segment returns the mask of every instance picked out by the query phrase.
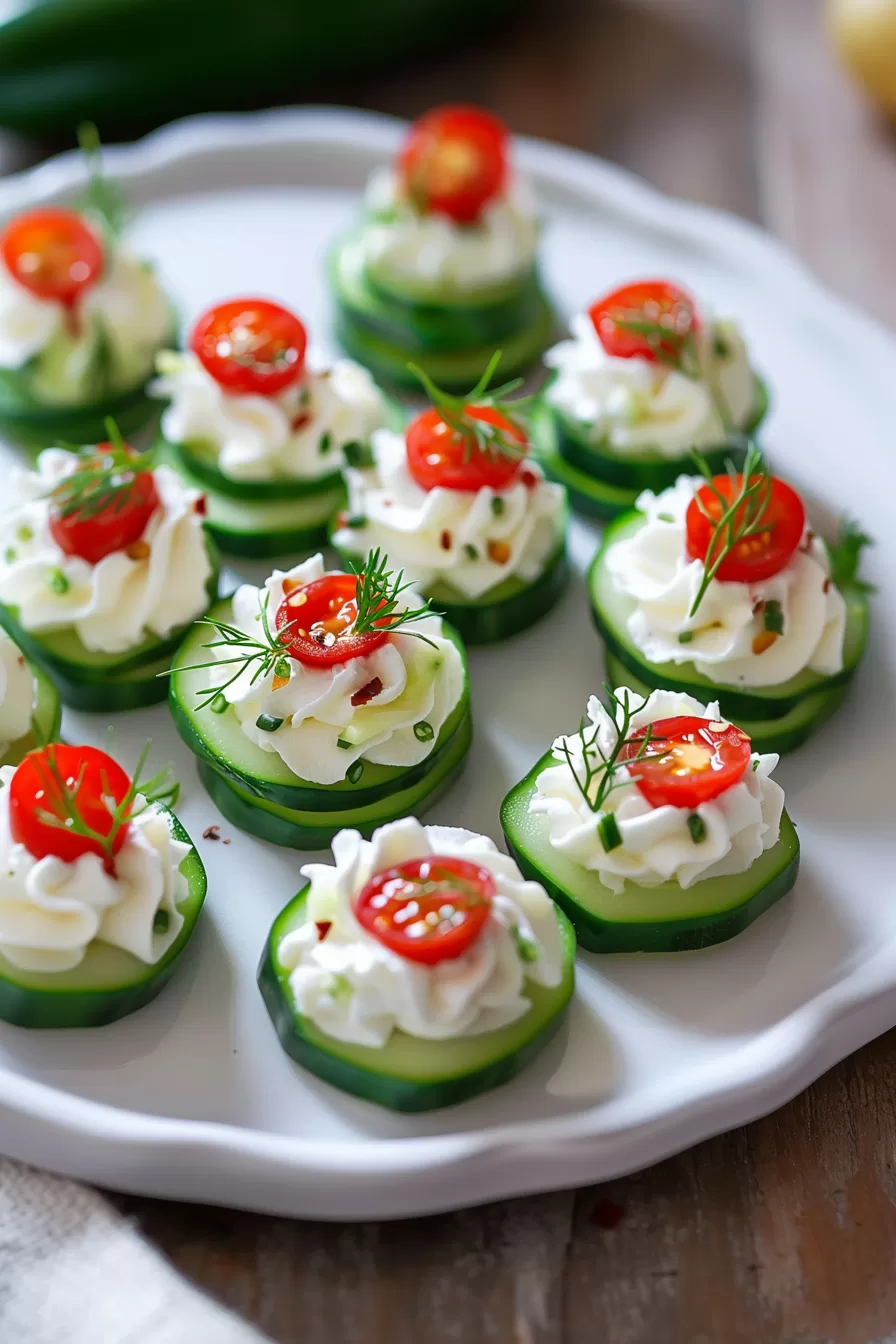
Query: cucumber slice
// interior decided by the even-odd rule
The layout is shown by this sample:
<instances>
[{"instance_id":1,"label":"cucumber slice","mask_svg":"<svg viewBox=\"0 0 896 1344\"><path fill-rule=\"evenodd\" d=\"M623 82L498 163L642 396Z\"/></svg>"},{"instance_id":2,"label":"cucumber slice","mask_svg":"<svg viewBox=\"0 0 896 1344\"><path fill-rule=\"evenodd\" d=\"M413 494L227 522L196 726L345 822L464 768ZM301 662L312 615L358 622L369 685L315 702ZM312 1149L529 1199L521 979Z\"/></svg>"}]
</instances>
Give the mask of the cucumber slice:
<instances>
[{"instance_id":1,"label":"cucumber slice","mask_svg":"<svg viewBox=\"0 0 896 1344\"><path fill-rule=\"evenodd\" d=\"M296 776L276 753L263 751L244 734L232 706L219 715L210 709L197 709L197 700L208 686L202 670L189 670L191 665L204 663L209 657L205 647L215 634L210 626L197 623L188 634L171 663L169 704L176 729L192 752L249 794L300 812L329 813L343 806L354 808L371 805L425 778L469 712L469 681L466 677L462 697L444 724L431 754L417 766L397 768L364 761L362 773L354 783L346 779L335 785L323 786L305 781ZM232 622L232 603L229 599L214 605L208 616L224 623ZM457 646L466 667L463 645L456 631L445 625L442 632Z\"/></svg>"},{"instance_id":2,"label":"cucumber slice","mask_svg":"<svg viewBox=\"0 0 896 1344\"><path fill-rule=\"evenodd\" d=\"M539 773L555 763L549 751L505 798L501 808L501 821L509 850L526 876L540 882L571 919L581 947L594 952L675 952L703 948L734 937L794 886L799 868L799 842L789 815L783 813L779 840L773 848L764 852L744 874L702 880L683 890L676 881L646 888L628 882L619 896L608 888L595 875L552 848L549 838L549 819L543 814L530 814L529 807Z\"/></svg>"},{"instance_id":3,"label":"cucumber slice","mask_svg":"<svg viewBox=\"0 0 896 1344\"><path fill-rule=\"evenodd\" d=\"M446 792L460 771L472 740L472 721L467 714L440 751L426 759L427 772L406 788L396 788L374 803L359 807L346 798L347 806L329 812L291 809L258 797L202 759L198 761L199 776L210 796L225 818L238 828L276 845L307 851L325 849L339 830L350 826L369 837L377 827L409 815L421 816ZM334 803L341 800L336 794Z\"/></svg>"},{"instance_id":4,"label":"cucumber slice","mask_svg":"<svg viewBox=\"0 0 896 1344\"><path fill-rule=\"evenodd\" d=\"M204 491L206 496L205 524L220 552L247 558L269 558L302 553L312 553L326 543L329 522L344 504L346 495L340 475L334 487L293 498L266 500L237 498L232 493L220 494L208 488L204 480L191 473L178 449L163 442L157 442L155 462L170 465L176 470L187 486Z\"/></svg>"},{"instance_id":5,"label":"cucumber slice","mask_svg":"<svg viewBox=\"0 0 896 1344\"><path fill-rule=\"evenodd\" d=\"M172 444L160 437L153 448L159 460L166 460L184 471L197 486L228 498L253 503L266 503L305 499L318 494L332 492L341 487L342 477L339 469L315 478L280 477L261 480L244 480L227 476L219 469L217 454L210 444L199 442Z\"/></svg>"},{"instance_id":6,"label":"cucumber slice","mask_svg":"<svg viewBox=\"0 0 896 1344\"><path fill-rule=\"evenodd\" d=\"M62 443L93 444L107 439L105 420L108 416L114 419L123 437L132 437L158 419L161 409L158 401L147 396L144 383L126 392L106 400L81 406L44 406L12 395L6 380L0 382L0 434L34 451Z\"/></svg>"},{"instance_id":7,"label":"cucumber slice","mask_svg":"<svg viewBox=\"0 0 896 1344\"><path fill-rule=\"evenodd\" d=\"M736 724L750 736L755 750L762 752L774 752L784 755L803 745L840 706L848 690L848 683L805 696L787 713L777 718L753 720L739 718ZM607 678L613 687L624 686L646 697L655 689L642 681L621 663L613 653L607 650L605 660Z\"/></svg>"},{"instance_id":8,"label":"cucumber slice","mask_svg":"<svg viewBox=\"0 0 896 1344\"><path fill-rule=\"evenodd\" d=\"M34 684L34 695L30 731L24 736L9 744L5 752L0 755L0 765L18 765L29 752L46 743L58 740L61 724L61 704L56 688L44 672L34 665L29 664Z\"/></svg>"},{"instance_id":9,"label":"cucumber slice","mask_svg":"<svg viewBox=\"0 0 896 1344\"><path fill-rule=\"evenodd\" d=\"M159 962L149 966L126 951L96 941L90 944L81 963L71 970L53 973L26 971L14 966L0 952L0 1019L26 1028L78 1028L102 1026L128 1015L153 1000L173 973L193 933L206 893L206 874L195 847L184 859L180 868L187 878L189 893L179 908L185 919L179 936ZM175 816L167 809L163 809L173 836L186 843L193 843Z\"/></svg>"},{"instance_id":10,"label":"cucumber slice","mask_svg":"<svg viewBox=\"0 0 896 1344\"><path fill-rule=\"evenodd\" d=\"M555 910L563 941L564 973L560 986L550 989L527 982L525 993L532 1006L522 1018L504 1028L479 1035L440 1041L418 1039L396 1030L381 1049L338 1041L322 1032L314 1022L298 1013L288 984L288 973L279 965L278 948L286 935L306 921L307 884L276 918L259 965L258 984L283 1049L301 1066L343 1091L400 1112L421 1112L457 1104L509 1081L527 1067L561 1026L574 989L575 934L561 910Z\"/></svg>"},{"instance_id":11,"label":"cucumber slice","mask_svg":"<svg viewBox=\"0 0 896 1344\"><path fill-rule=\"evenodd\" d=\"M584 516L607 521L633 509L639 491L595 479L570 463L560 454L556 423L552 411L542 399L535 402L530 421L530 438L533 454L548 478L564 486L572 508Z\"/></svg>"},{"instance_id":12,"label":"cucumber slice","mask_svg":"<svg viewBox=\"0 0 896 1344\"><path fill-rule=\"evenodd\" d=\"M842 590L847 606L842 671L834 676L825 677L805 669L786 682L776 686L741 688L713 682L698 672L692 662L649 664L632 644L627 632L627 621L634 607L632 600L617 591L606 568L605 559L608 549L643 526L644 514L630 513L612 523L604 534L602 545L589 570L588 583L595 625L608 648L622 665L649 687L683 691L705 702L717 699L723 716L735 722L779 719L795 710L807 696L830 691L849 682L862 656L867 640L869 617L867 595L855 586L845 584Z\"/></svg>"}]
</instances>

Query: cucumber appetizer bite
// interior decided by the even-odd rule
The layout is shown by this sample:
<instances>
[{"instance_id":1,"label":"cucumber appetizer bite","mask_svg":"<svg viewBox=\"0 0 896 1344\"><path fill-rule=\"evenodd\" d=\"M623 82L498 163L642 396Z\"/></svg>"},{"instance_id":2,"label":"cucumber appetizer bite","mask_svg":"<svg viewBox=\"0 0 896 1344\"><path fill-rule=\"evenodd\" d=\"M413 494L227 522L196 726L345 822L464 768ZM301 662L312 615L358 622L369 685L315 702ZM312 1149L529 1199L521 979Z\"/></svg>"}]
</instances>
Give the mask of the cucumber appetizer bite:
<instances>
[{"instance_id":1,"label":"cucumber appetizer bite","mask_svg":"<svg viewBox=\"0 0 896 1344\"><path fill-rule=\"evenodd\" d=\"M366 369L346 359L329 362L312 350L306 352L307 332L298 317L279 305L257 298L243 298L216 305L201 315L193 329L186 353L161 352L156 363L160 376L150 387L154 395L170 399L161 421L163 458L171 461L188 483L207 492L207 524L222 552L259 558L315 549L326 541L328 524L344 500L342 466L365 457L371 432L387 421L387 405Z\"/></svg>"},{"instance_id":2,"label":"cucumber appetizer bite","mask_svg":"<svg viewBox=\"0 0 896 1344\"><path fill-rule=\"evenodd\" d=\"M337 335L347 352L369 367L380 381L403 387L416 387L406 365L412 359L442 386L461 391L476 381L496 347L502 347L502 374L522 373L537 362L557 325L536 273L536 253L540 224L531 184L511 167L508 129L490 112L471 106L448 106L432 110L413 124L394 165L371 176L359 230L336 247L330 261L331 282L337 305Z\"/></svg>"},{"instance_id":3,"label":"cucumber appetizer bite","mask_svg":"<svg viewBox=\"0 0 896 1344\"><path fill-rule=\"evenodd\" d=\"M30 752L17 766L0 765L0 1018L21 1027L78 1028L100 1026L130 1014L153 999L168 980L192 934L207 890L204 868L190 840L166 803L175 800L177 789L165 771L146 781L139 778L149 748L145 748L132 779L107 753L92 747L53 744Z\"/></svg>"},{"instance_id":4,"label":"cucumber appetizer bite","mask_svg":"<svg viewBox=\"0 0 896 1344\"><path fill-rule=\"evenodd\" d=\"M718 703L706 705L681 692L654 691L646 698L624 687L608 693L609 708L593 696L577 733L561 737L503 802L501 815L507 843L525 875L541 882L570 917L581 946L595 952L671 952L705 947L733 937L794 886L799 866L799 841L783 806L783 790L770 777L779 757L753 752L748 734L721 718Z\"/></svg>"},{"instance_id":5,"label":"cucumber appetizer bite","mask_svg":"<svg viewBox=\"0 0 896 1344\"><path fill-rule=\"evenodd\" d=\"M718 700L724 716L733 718L762 749L786 752L798 746L837 708L863 653L868 630L868 587L858 576L860 555L868 540L852 524L843 524L837 544L826 544L810 527L801 497L785 482L771 475L755 448L749 448L743 474L713 475L703 460L704 477L681 476L673 486L657 494L647 491L638 498L638 508L615 521L607 530L588 577L594 618L607 649L612 673L622 668L637 680L638 688L664 687Z\"/></svg>"},{"instance_id":6,"label":"cucumber appetizer bite","mask_svg":"<svg viewBox=\"0 0 896 1344\"><path fill-rule=\"evenodd\" d=\"M737 324L701 314L693 298L676 284L662 280L630 283L600 299L570 321L572 336L546 352L545 362L554 372L544 391L535 420L537 448L548 475L567 486L574 508L585 514L605 519L632 508L641 489L661 490L673 484L695 448L703 453L713 470L722 470L731 459L739 466L746 446L745 437L756 430L767 410L766 387L751 368Z\"/></svg>"},{"instance_id":7,"label":"cucumber appetizer bite","mask_svg":"<svg viewBox=\"0 0 896 1344\"><path fill-rule=\"evenodd\" d=\"M155 468L117 437L80 453L58 449L43 450L33 470L11 469L0 524L0 622L27 657L53 681L65 705L101 713L131 709L166 699L167 687L161 678L188 625L205 612L217 589L216 560L204 527L204 496L186 487L174 471L164 466Z\"/></svg>"},{"instance_id":8,"label":"cucumber appetizer bite","mask_svg":"<svg viewBox=\"0 0 896 1344\"><path fill-rule=\"evenodd\" d=\"M259 985L284 1050L301 1065L340 1089L398 1111L420 1112L461 1102L512 1079L534 1058L560 1026L573 991L575 938L567 919L536 882L525 880L513 860L497 850L492 840L463 829L422 825L410 817L380 828L368 842L355 830L342 831L333 841L333 864L309 864L301 870L308 882L275 920L259 967Z\"/></svg>"},{"instance_id":9,"label":"cucumber appetizer bite","mask_svg":"<svg viewBox=\"0 0 896 1344\"><path fill-rule=\"evenodd\" d=\"M567 583L566 535L568 514L564 488L546 481L540 467L530 459L527 427L518 410L522 403L501 400L515 382L488 394L486 390L497 361L494 355L478 384L465 399L442 392L419 370L435 405L415 418L403 435L385 429L374 433L368 458L347 469L349 508L338 516L332 542L344 557L360 557L372 546L381 547L460 632L467 644L498 641L533 624L553 607Z\"/></svg>"},{"instance_id":10,"label":"cucumber appetizer bite","mask_svg":"<svg viewBox=\"0 0 896 1344\"><path fill-rule=\"evenodd\" d=\"M44 673L27 661L17 646L4 630L0 629L0 765L16 765L29 752L58 738L61 722L61 705L55 686Z\"/></svg>"},{"instance_id":11,"label":"cucumber appetizer bite","mask_svg":"<svg viewBox=\"0 0 896 1344\"><path fill-rule=\"evenodd\" d=\"M174 339L176 324L173 309L148 262L131 254L120 240L127 210L115 184L101 177L97 140L86 143L92 176L79 209L60 206L41 207L15 216L0 231L0 430L9 438L36 447L62 442L93 443L103 437L105 417L112 415L126 434L133 433L153 419L155 408L145 391L157 351Z\"/></svg>"},{"instance_id":12,"label":"cucumber appetizer bite","mask_svg":"<svg viewBox=\"0 0 896 1344\"><path fill-rule=\"evenodd\" d=\"M323 848L348 824L367 834L385 821L423 811L446 789L461 767L471 742L469 692L463 648L458 637L377 551L366 558L361 573L327 572L320 554L286 572L275 570L261 590L246 583L193 628L172 663L170 705L177 731L199 759L201 779L224 816L235 825L273 843L306 850Z\"/></svg>"}]
</instances>

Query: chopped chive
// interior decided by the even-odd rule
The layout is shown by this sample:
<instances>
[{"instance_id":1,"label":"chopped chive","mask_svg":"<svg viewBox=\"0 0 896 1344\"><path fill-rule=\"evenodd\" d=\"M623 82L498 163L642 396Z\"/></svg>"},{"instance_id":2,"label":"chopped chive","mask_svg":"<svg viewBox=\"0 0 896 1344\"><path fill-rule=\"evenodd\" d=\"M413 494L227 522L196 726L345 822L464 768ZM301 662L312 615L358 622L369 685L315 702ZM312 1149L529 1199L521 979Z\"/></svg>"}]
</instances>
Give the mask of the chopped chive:
<instances>
[{"instance_id":1,"label":"chopped chive","mask_svg":"<svg viewBox=\"0 0 896 1344\"><path fill-rule=\"evenodd\" d=\"M208 707L216 714L224 714L228 708L228 702L223 693L219 692L210 703Z\"/></svg>"},{"instance_id":2,"label":"chopped chive","mask_svg":"<svg viewBox=\"0 0 896 1344\"><path fill-rule=\"evenodd\" d=\"M780 601L774 600L767 600L764 605L763 616L765 630L781 636L784 632L784 623L783 612Z\"/></svg>"},{"instance_id":3,"label":"chopped chive","mask_svg":"<svg viewBox=\"0 0 896 1344\"><path fill-rule=\"evenodd\" d=\"M694 843L700 843L705 840L707 833L706 826L702 818L696 813L692 813L688 816L687 825L691 838Z\"/></svg>"},{"instance_id":4,"label":"chopped chive","mask_svg":"<svg viewBox=\"0 0 896 1344\"><path fill-rule=\"evenodd\" d=\"M332 433L328 430L320 437L319 444L319 451L321 455L327 454L330 450L332 446Z\"/></svg>"},{"instance_id":5,"label":"chopped chive","mask_svg":"<svg viewBox=\"0 0 896 1344\"><path fill-rule=\"evenodd\" d=\"M153 933L165 933L169 930L170 920L169 911L160 908L156 913L153 920L152 929Z\"/></svg>"},{"instance_id":6,"label":"chopped chive","mask_svg":"<svg viewBox=\"0 0 896 1344\"><path fill-rule=\"evenodd\" d=\"M720 359L726 359L730 357L731 351L729 345L723 338L716 336L713 341L713 354Z\"/></svg>"},{"instance_id":7,"label":"chopped chive","mask_svg":"<svg viewBox=\"0 0 896 1344\"><path fill-rule=\"evenodd\" d=\"M16 553L15 548L8 546L4 552L4 562L7 564L12 564L16 558Z\"/></svg>"},{"instance_id":8,"label":"chopped chive","mask_svg":"<svg viewBox=\"0 0 896 1344\"><path fill-rule=\"evenodd\" d=\"M505 500L499 496L493 496L491 500L491 508L493 515L497 517L504 514L506 507Z\"/></svg>"},{"instance_id":9,"label":"chopped chive","mask_svg":"<svg viewBox=\"0 0 896 1344\"><path fill-rule=\"evenodd\" d=\"M69 581L63 572L59 568L50 570L47 580L48 587L55 593L59 595L64 595L69 591L70 587Z\"/></svg>"},{"instance_id":10,"label":"chopped chive","mask_svg":"<svg viewBox=\"0 0 896 1344\"><path fill-rule=\"evenodd\" d=\"M340 737L337 740L336 744L338 748L345 750L350 750L352 747L352 742Z\"/></svg>"},{"instance_id":11,"label":"chopped chive","mask_svg":"<svg viewBox=\"0 0 896 1344\"><path fill-rule=\"evenodd\" d=\"M608 853L622 845L622 839L615 816L611 813L602 813L598 820L597 831L605 852Z\"/></svg>"},{"instance_id":12,"label":"chopped chive","mask_svg":"<svg viewBox=\"0 0 896 1344\"><path fill-rule=\"evenodd\" d=\"M659 520L668 523L674 523L675 520L673 514L666 512L661 512L656 515Z\"/></svg>"},{"instance_id":13,"label":"chopped chive","mask_svg":"<svg viewBox=\"0 0 896 1344\"><path fill-rule=\"evenodd\" d=\"M518 956L523 963L530 964L537 960L539 954L537 945L529 936L522 931L518 925L513 925L510 930Z\"/></svg>"},{"instance_id":14,"label":"chopped chive","mask_svg":"<svg viewBox=\"0 0 896 1344\"><path fill-rule=\"evenodd\" d=\"M345 524L348 528L357 530L364 528L367 524L367 518L363 515L355 514L349 516L346 520Z\"/></svg>"},{"instance_id":15,"label":"chopped chive","mask_svg":"<svg viewBox=\"0 0 896 1344\"><path fill-rule=\"evenodd\" d=\"M683 645L688 644L693 641L694 635L694 631L681 631L678 636L678 642Z\"/></svg>"},{"instance_id":16,"label":"chopped chive","mask_svg":"<svg viewBox=\"0 0 896 1344\"><path fill-rule=\"evenodd\" d=\"M358 782L362 775L364 768L364 764L362 760L356 760L349 768L347 772L346 777L350 783L354 784Z\"/></svg>"},{"instance_id":17,"label":"chopped chive","mask_svg":"<svg viewBox=\"0 0 896 1344\"><path fill-rule=\"evenodd\" d=\"M469 543L465 543L462 548L464 556L471 561L475 561L479 558L478 553L475 547Z\"/></svg>"},{"instance_id":18,"label":"chopped chive","mask_svg":"<svg viewBox=\"0 0 896 1344\"><path fill-rule=\"evenodd\" d=\"M752 763L752 770L754 773L757 771L759 764L759 757L757 756Z\"/></svg>"},{"instance_id":19,"label":"chopped chive","mask_svg":"<svg viewBox=\"0 0 896 1344\"><path fill-rule=\"evenodd\" d=\"M355 468L366 469L374 466L375 461L372 449L369 444L356 441L349 441L343 445L343 454L348 465Z\"/></svg>"},{"instance_id":20,"label":"chopped chive","mask_svg":"<svg viewBox=\"0 0 896 1344\"><path fill-rule=\"evenodd\" d=\"M17 528L16 535L17 540L23 543L26 543L32 540L34 535L33 531L30 526L23 524Z\"/></svg>"},{"instance_id":21,"label":"chopped chive","mask_svg":"<svg viewBox=\"0 0 896 1344\"><path fill-rule=\"evenodd\" d=\"M423 742L431 741L435 735L434 730L431 724L424 720L416 723L413 728L414 734L418 741Z\"/></svg>"},{"instance_id":22,"label":"chopped chive","mask_svg":"<svg viewBox=\"0 0 896 1344\"><path fill-rule=\"evenodd\" d=\"M257 718L254 725L260 730L266 732L276 732L282 725L285 719L265 713L262 713Z\"/></svg>"}]
</instances>

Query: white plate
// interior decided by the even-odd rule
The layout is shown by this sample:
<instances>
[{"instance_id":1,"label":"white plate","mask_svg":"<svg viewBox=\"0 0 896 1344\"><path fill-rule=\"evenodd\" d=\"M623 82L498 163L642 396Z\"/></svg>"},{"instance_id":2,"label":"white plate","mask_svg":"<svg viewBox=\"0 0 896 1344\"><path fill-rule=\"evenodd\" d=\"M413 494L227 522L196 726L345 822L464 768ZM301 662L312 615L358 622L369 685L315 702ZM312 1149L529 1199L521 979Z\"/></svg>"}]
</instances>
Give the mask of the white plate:
<instances>
[{"instance_id":1,"label":"white plate","mask_svg":"<svg viewBox=\"0 0 896 1344\"><path fill-rule=\"evenodd\" d=\"M846 507L878 539L871 566L879 584L870 654L846 707L821 737L778 767L803 844L803 865L796 891L734 941L708 951L676 956L579 957L577 994L569 1029L520 1080L475 1102L420 1118L401 1117L345 1096L298 1070L281 1051L255 988L254 971L270 920L299 885L299 858L221 827L229 846L199 838L217 816L161 706L115 723L119 750L132 763L142 739L153 734L156 758L173 757L184 784L180 813L209 867L210 895L193 953L160 1000L131 1019L91 1033L0 1030L0 1147L11 1155L115 1188L307 1216L351 1219L417 1214L550 1187L586 1184L634 1169L778 1106L837 1060L896 1022L896 907L893 884L894 659L896 346L889 335L829 295L772 239L732 218L665 199L615 169L567 150L525 141L517 145L518 160L535 177L547 214L544 250L546 280L566 313L627 276L667 272L739 319L774 392L767 441L775 459L829 514ZM394 121L325 111L189 120L108 157L141 211L133 240L158 262L188 320L209 301L241 291L268 291L306 314L315 333L325 332L329 313L322 264L327 242L351 220L366 173L390 154L401 131ZM498 837L498 802L558 731L568 729L603 676L580 579L550 620L504 647L471 654L477 737L468 771L431 818L481 829ZM70 191L82 168L68 155L0 186L0 213ZM66 734L102 743L106 725L96 717L68 715ZM579 522L572 539L579 569L594 551L596 533Z\"/></svg>"}]
</instances>

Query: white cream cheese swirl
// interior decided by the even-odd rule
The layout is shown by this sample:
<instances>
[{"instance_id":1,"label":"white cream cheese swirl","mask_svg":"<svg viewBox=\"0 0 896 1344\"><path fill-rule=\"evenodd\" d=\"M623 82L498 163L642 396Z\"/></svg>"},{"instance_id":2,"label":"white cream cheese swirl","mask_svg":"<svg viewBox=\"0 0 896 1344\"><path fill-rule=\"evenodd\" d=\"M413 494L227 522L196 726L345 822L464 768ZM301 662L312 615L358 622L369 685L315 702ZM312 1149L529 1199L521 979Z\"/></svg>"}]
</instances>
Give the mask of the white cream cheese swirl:
<instances>
[{"instance_id":1,"label":"white cream cheese swirl","mask_svg":"<svg viewBox=\"0 0 896 1344\"><path fill-rule=\"evenodd\" d=\"M701 479L681 476L674 486L656 495L646 490L636 501L647 520L639 530L609 547L605 564L617 590L633 603L627 622L628 636L648 663L693 662L698 672L717 683L750 687L775 686L807 669L827 677L842 671L846 610L844 598L830 578L830 565L825 543L808 531L788 565L772 578L752 583L711 581L694 617L688 614L703 578L704 565L686 554L686 512ZM769 644L765 636L763 603L780 603L784 631ZM683 644L678 637L684 632L688 637Z\"/></svg>"},{"instance_id":2,"label":"white cream cheese swirl","mask_svg":"<svg viewBox=\"0 0 896 1344\"><path fill-rule=\"evenodd\" d=\"M71 864L52 856L36 859L10 835L8 785L15 772L14 767L0 767L0 955L23 971L62 972L78 966L94 939L124 950L147 964L155 964L176 940L184 923L179 907L188 893L188 884L179 867L192 847L172 837L165 815L153 806L145 807L131 820L126 841L116 856L114 875L107 872L99 855L86 853ZM155 932L153 926L160 911L167 915L165 931ZM144 803L138 794L135 807Z\"/></svg>"},{"instance_id":3,"label":"white cream cheese swirl","mask_svg":"<svg viewBox=\"0 0 896 1344\"><path fill-rule=\"evenodd\" d=\"M395 172L389 168L376 171L370 178L365 197L365 218L359 238L345 245L357 251L357 261L374 267L378 274L414 288L437 290L451 289L473 291L495 286L523 275L533 266L540 228L537 205L531 183L523 176L515 173L504 193L487 204L475 224L460 224L439 212L420 213L402 192Z\"/></svg>"},{"instance_id":4,"label":"white cream cheese swirl","mask_svg":"<svg viewBox=\"0 0 896 1344\"><path fill-rule=\"evenodd\" d=\"M11 743L25 736L30 730L34 696L34 683L31 671L19 649L5 631L0 630L0 761Z\"/></svg>"},{"instance_id":5,"label":"white cream cheese swirl","mask_svg":"<svg viewBox=\"0 0 896 1344\"><path fill-rule=\"evenodd\" d=\"M523 1016L531 1006L525 992L526 981L549 987L560 984L563 972L562 944L553 905L540 884L524 879L515 862L497 849L490 839L463 829L424 825L409 817L378 829L370 842L351 829L339 832L332 843L334 865L308 864L301 871L310 881L307 908L308 921L285 937L277 950L281 965L290 972L289 985L298 1011L331 1037L365 1046L384 1047L394 1030L432 1041L469 1036L503 1027ZM482 866L493 874L497 890L487 922L474 944L459 957L428 965L401 958L368 933L354 916L354 902L369 879L390 866L430 855L455 856ZM315 921L331 924L325 939L320 940Z\"/></svg>"},{"instance_id":6,"label":"white cream cheese swirl","mask_svg":"<svg viewBox=\"0 0 896 1344\"><path fill-rule=\"evenodd\" d=\"M87 649L111 653L127 651L151 635L163 638L201 614L209 604L205 584L213 571L206 547L202 516L195 509L200 493L185 487L173 470L161 466L153 472L160 502L141 538L149 552L132 558L126 551L111 552L95 565L79 557L64 554L50 533L50 491L79 465L78 455L56 448L41 452L34 471L12 469L9 475L9 507L0 514L0 601L17 609L17 620L29 633L73 628Z\"/></svg>"},{"instance_id":7,"label":"white cream cheese swirl","mask_svg":"<svg viewBox=\"0 0 896 1344\"><path fill-rule=\"evenodd\" d=\"M617 777L619 785L608 794L603 810L614 815L623 844L606 853L597 830L596 817L580 792L561 748L565 742L582 777L582 737L575 735L557 739L552 750L558 764L548 767L538 777L529 812L547 816L551 845L570 860L595 873L606 887L621 895L626 880L644 888L675 880L684 889L701 880L746 872L760 855L778 842L784 797L783 789L769 777L779 759L777 754L755 754L743 778L716 798L693 809L651 805L623 767ZM658 689L646 699L624 687L614 693L638 708L631 719L630 732L671 716L691 715L721 722L717 703L704 706L688 695ZM595 696L588 703L588 721L597 731L597 741L605 755L610 753L618 735L614 720ZM688 818L695 812L704 823L705 837L695 842L688 827Z\"/></svg>"},{"instance_id":8,"label":"white cream cheese swirl","mask_svg":"<svg viewBox=\"0 0 896 1344\"><path fill-rule=\"evenodd\" d=\"M712 393L711 382L732 426L739 428L747 423L755 406L755 385L742 337L733 322L706 324L697 340L704 376L697 380L659 363L636 357L620 358L607 354L588 313L579 313L570 320L572 336L545 352L545 363L558 374L545 393L551 406L584 429L592 443L605 443L616 454L627 457L657 453L668 460L688 455L692 449L722 444L728 436Z\"/></svg>"},{"instance_id":9,"label":"white cream cheese swirl","mask_svg":"<svg viewBox=\"0 0 896 1344\"><path fill-rule=\"evenodd\" d=\"M84 293L76 308L77 325L72 329L70 311L56 300L39 298L13 278L4 265L0 264L0 369L19 369L32 360L28 370L34 392L47 404L67 404L91 401L137 385L151 373L156 350L171 338L173 322L171 307L150 266L121 249L106 254L105 270L98 282Z\"/></svg>"},{"instance_id":10,"label":"white cream cheese swirl","mask_svg":"<svg viewBox=\"0 0 896 1344\"><path fill-rule=\"evenodd\" d=\"M561 542L565 519L565 493L561 486L545 481L539 465L528 460L524 470L532 485L518 478L502 490L461 491L439 487L426 491L415 482L408 469L404 436L384 429L372 436L373 467L346 469L349 492L349 518L365 521L358 527L341 526L334 535L334 545L345 552L363 555L378 545L424 591L443 580L467 598L476 599L513 575L529 582L537 578Z\"/></svg>"},{"instance_id":11,"label":"white cream cheese swirl","mask_svg":"<svg viewBox=\"0 0 896 1344\"><path fill-rule=\"evenodd\" d=\"M161 376L150 385L152 395L171 398L160 423L167 441L177 444L198 444L212 452L222 473L236 480L314 479L334 473L344 465L343 449L347 443L367 443L372 432L385 422L385 409L382 395L367 370L346 358L330 363L312 349L307 356L305 378L274 397L227 394L192 353L161 352L156 361Z\"/></svg>"},{"instance_id":12,"label":"white cream cheese swirl","mask_svg":"<svg viewBox=\"0 0 896 1344\"><path fill-rule=\"evenodd\" d=\"M274 688L274 671L252 682L257 663L247 668L223 693L238 717L243 731L260 749L277 754L295 775L314 784L331 785L344 780L350 767L359 760L391 766L408 767L420 763L432 752L442 727L463 696L465 681L463 662L455 645L442 635L441 618L432 615L409 626L427 637L431 644L399 629L371 653L329 667L311 668L290 657L288 684ZM245 584L234 593L232 625L257 638L260 628L260 601L266 593L270 625L284 599L284 579L303 586L323 576L326 571L320 554L286 572L276 570L261 589ZM274 732L258 729L256 721L261 714L284 720ZM209 685L221 685L233 668L209 669ZM420 605L418 595L407 591L400 600L401 608ZM378 682L380 689L355 706L352 698ZM224 660L232 654L228 648L219 648L216 655Z\"/></svg>"}]
</instances>

